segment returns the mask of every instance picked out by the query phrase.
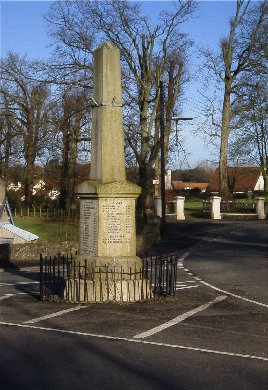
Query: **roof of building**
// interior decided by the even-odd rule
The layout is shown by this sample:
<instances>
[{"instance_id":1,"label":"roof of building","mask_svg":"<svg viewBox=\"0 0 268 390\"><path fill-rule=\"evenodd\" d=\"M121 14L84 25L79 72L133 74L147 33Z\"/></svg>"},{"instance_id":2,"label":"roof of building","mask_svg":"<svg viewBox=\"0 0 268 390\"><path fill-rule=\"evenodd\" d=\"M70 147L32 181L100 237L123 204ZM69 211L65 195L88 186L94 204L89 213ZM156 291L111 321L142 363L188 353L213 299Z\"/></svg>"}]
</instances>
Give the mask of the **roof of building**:
<instances>
[{"instance_id":1,"label":"roof of building","mask_svg":"<svg viewBox=\"0 0 268 390\"><path fill-rule=\"evenodd\" d=\"M10 223L0 223L0 227L22 238L27 241L32 241L37 239L40 238L36 235L20 228Z\"/></svg>"},{"instance_id":2,"label":"roof of building","mask_svg":"<svg viewBox=\"0 0 268 390\"><path fill-rule=\"evenodd\" d=\"M230 184L233 189L233 192L247 192L249 188L254 189L260 176L261 172L260 167L229 167L227 171L228 177ZM219 192L219 169L217 168L214 172L211 178L207 188L207 192Z\"/></svg>"},{"instance_id":3,"label":"roof of building","mask_svg":"<svg viewBox=\"0 0 268 390\"><path fill-rule=\"evenodd\" d=\"M174 189L175 190L182 190L193 189L197 188L201 190L201 191L205 191L208 185L208 183L190 182L176 181L172 181L172 186Z\"/></svg>"}]
</instances>

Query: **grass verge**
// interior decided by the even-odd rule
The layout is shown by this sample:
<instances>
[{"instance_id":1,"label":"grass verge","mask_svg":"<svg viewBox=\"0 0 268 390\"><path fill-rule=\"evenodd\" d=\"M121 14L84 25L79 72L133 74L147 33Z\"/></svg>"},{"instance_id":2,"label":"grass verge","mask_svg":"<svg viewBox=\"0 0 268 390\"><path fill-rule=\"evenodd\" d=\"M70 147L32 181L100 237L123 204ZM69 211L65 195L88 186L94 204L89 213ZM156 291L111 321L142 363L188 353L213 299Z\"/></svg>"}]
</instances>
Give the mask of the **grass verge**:
<instances>
[{"instance_id":1,"label":"grass verge","mask_svg":"<svg viewBox=\"0 0 268 390\"><path fill-rule=\"evenodd\" d=\"M39 242L59 242L71 240L73 241L78 239L78 223L70 221L65 222L61 221L54 221L41 217L21 217L17 216L15 219L15 225L23 229L35 234L39 236Z\"/></svg>"}]
</instances>

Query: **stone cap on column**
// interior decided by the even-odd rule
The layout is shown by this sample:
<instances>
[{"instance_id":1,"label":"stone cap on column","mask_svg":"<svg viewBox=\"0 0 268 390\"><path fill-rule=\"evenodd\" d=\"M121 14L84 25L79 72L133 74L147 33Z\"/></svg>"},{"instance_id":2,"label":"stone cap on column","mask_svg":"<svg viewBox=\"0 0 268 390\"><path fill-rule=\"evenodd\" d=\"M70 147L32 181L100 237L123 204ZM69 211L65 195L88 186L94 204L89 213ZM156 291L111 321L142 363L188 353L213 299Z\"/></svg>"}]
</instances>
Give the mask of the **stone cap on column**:
<instances>
[{"instance_id":1,"label":"stone cap on column","mask_svg":"<svg viewBox=\"0 0 268 390\"><path fill-rule=\"evenodd\" d=\"M91 194L100 197L138 197L142 189L137 185L133 183L127 181L123 181L113 182L103 184L99 181L92 180L88 180L83 182L76 187L76 195L82 197Z\"/></svg>"}]
</instances>

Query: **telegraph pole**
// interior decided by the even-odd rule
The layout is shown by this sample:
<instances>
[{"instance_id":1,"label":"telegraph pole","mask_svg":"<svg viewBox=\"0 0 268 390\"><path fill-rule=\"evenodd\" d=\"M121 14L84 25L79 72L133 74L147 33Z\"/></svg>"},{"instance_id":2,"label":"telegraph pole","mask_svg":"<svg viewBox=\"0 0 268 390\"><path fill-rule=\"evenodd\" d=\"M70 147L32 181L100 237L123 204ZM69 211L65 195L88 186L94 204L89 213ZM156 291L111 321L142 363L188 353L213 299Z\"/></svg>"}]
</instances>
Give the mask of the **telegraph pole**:
<instances>
[{"instance_id":1,"label":"telegraph pole","mask_svg":"<svg viewBox=\"0 0 268 390\"><path fill-rule=\"evenodd\" d=\"M162 238L165 232L166 216L166 204L165 181L165 111L164 90L163 81L161 80L159 85L160 87L160 147L161 153L160 157L161 163L161 171L160 175L161 179L160 181L161 191L161 208L162 213L161 217L160 234ZM177 125L179 120L184 120L188 121L194 119L191 117L181 117L175 116L170 119L176 121L176 138L177 136Z\"/></svg>"}]
</instances>

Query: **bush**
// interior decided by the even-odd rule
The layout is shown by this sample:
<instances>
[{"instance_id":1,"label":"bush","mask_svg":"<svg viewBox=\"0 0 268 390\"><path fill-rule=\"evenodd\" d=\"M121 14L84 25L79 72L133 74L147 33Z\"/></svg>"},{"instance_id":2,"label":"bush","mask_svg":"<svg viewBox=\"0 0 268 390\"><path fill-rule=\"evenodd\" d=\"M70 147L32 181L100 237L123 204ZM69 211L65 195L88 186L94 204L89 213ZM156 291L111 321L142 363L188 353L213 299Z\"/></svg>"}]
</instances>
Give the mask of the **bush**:
<instances>
[{"instance_id":1,"label":"bush","mask_svg":"<svg viewBox=\"0 0 268 390\"><path fill-rule=\"evenodd\" d=\"M58 200L53 200L48 197L49 196L39 195L35 195L33 198L33 207L40 208L40 207L46 209L58 208Z\"/></svg>"},{"instance_id":2,"label":"bush","mask_svg":"<svg viewBox=\"0 0 268 390\"><path fill-rule=\"evenodd\" d=\"M21 194L20 194L16 191L12 190L8 190L6 194L7 194L7 198L10 206L12 210L21 208L23 203L21 200Z\"/></svg>"}]
</instances>

